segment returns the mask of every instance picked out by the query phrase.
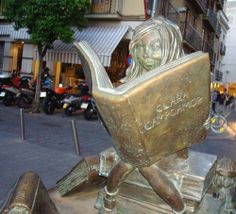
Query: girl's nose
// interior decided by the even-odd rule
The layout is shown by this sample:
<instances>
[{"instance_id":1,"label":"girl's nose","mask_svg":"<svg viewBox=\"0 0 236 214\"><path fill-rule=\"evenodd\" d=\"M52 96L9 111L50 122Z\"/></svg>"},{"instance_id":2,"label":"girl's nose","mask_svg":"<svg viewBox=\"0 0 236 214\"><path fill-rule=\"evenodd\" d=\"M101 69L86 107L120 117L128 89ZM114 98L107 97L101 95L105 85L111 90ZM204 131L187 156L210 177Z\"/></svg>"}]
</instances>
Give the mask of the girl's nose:
<instances>
[{"instance_id":1,"label":"girl's nose","mask_svg":"<svg viewBox=\"0 0 236 214\"><path fill-rule=\"evenodd\" d=\"M144 55L143 53L144 57L149 57L149 47L147 46L145 46L144 51Z\"/></svg>"}]
</instances>

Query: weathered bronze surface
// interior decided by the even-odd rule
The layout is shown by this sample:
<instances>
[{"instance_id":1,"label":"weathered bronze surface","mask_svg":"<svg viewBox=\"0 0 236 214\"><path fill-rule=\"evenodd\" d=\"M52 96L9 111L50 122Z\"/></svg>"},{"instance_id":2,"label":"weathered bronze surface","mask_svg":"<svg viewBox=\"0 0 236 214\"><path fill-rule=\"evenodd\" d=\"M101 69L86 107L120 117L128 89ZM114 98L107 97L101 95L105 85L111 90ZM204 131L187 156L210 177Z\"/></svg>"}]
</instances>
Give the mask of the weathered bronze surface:
<instances>
[{"instance_id":1,"label":"weathered bronze surface","mask_svg":"<svg viewBox=\"0 0 236 214\"><path fill-rule=\"evenodd\" d=\"M132 61L131 65L127 69L125 78L122 79L121 82L126 82L136 78L141 75L150 71L151 70L168 63L179 58L183 56L182 41L182 36L178 26L172 23L168 20L160 16L155 18L147 20L136 28L129 46L130 53L132 56Z\"/></svg>"},{"instance_id":2,"label":"weathered bronze surface","mask_svg":"<svg viewBox=\"0 0 236 214\"><path fill-rule=\"evenodd\" d=\"M98 172L99 158L100 157L93 156L84 158L78 163L62 178L58 181L57 182L58 190L62 196L63 196L69 193L81 185L85 183L98 183L104 181L103 177L99 176Z\"/></svg>"},{"instance_id":3,"label":"weathered bronze surface","mask_svg":"<svg viewBox=\"0 0 236 214\"><path fill-rule=\"evenodd\" d=\"M183 212L185 208L184 203L178 189L172 183L164 173L159 169L153 170L152 165L163 157L187 148L192 144L201 141L206 135L206 130L204 126L209 114L210 100L210 68L208 55L201 52L194 53L187 56L183 56L181 35L177 26L161 17L159 18L154 18L140 25L135 31L130 47L134 48L132 64L127 71L127 75L123 85L114 88L105 70L101 64L96 54L86 42L75 43L88 82L97 106L102 118L112 137L114 146L121 160L115 167L116 173L112 170L109 176L105 192L104 208L111 211L115 206L115 196L121 183L124 179L133 169L136 166L144 176L157 194L170 205L175 212Z\"/></svg>"},{"instance_id":4,"label":"weathered bronze surface","mask_svg":"<svg viewBox=\"0 0 236 214\"><path fill-rule=\"evenodd\" d=\"M17 182L13 190L9 196L10 197L6 200L4 205L0 213L7 214L17 214L15 213L24 214L41 214L45 213L50 214L58 214L58 212L54 204L50 198L47 191L42 182L39 176L33 172L27 172L22 175Z\"/></svg>"},{"instance_id":5,"label":"weathered bronze surface","mask_svg":"<svg viewBox=\"0 0 236 214\"><path fill-rule=\"evenodd\" d=\"M213 155L192 151L190 149L188 159L179 158L177 154L173 154L167 157L160 160L153 166L155 166L161 169L167 174L169 179L177 186L181 193L184 198L193 201L200 202L207 191L210 185L215 174L217 157ZM99 173L107 177L111 170L117 163L118 155L112 147L100 153L100 155L104 160L109 158L114 160L113 163L111 161L103 162L105 161L100 162L99 167ZM150 194L152 188L147 181L141 174L137 168L133 172L128 175L124 182L131 186L138 187L144 187L143 194L146 190ZM134 194L134 197L138 197L142 198L143 196L138 194ZM148 202L151 203L151 201Z\"/></svg>"},{"instance_id":6,"label":"weathered bronze surface","mask_svg":"<svg viewBox=\"0 0 236 214\"><path fill-rule=\"evenodd\" d=\"M218 191L219 196L224 203L222 207L221 208L221 213L233 213L233 211L236 207L234 203L233 202L233 198L234 192L233 190L233 195L231 191L236 187L236 163L230 159L224 157L220 159L219 158L217 165L216 171L216 175L214 180L214 184L216 188Z\"/></svg>"},{"instance_id":7,"label":"weathered bronze surface","mask_svg":"<svg viewBox=\"0 0 236 214\"><path fill-rule=\"evenodd\" d=\"M209 87L210 80L208 55L199 52L183 57L179 61L168 64L144 74L136 79L116 88L113 88L104 69L102 69L101 64L96 61L96 56L85 41L75 45L81 54L87 62L84 69L90 64L91 68L85 72L91 73L93 80L92 92L99 110L112 136L114 146L122 160L137 166L149 166L157 161L162 157L178 151L190 146L192 144L200 141L206 135L206 131L203 125L207 118L209 113L210 92Z\"/></svg>"}]
</instances>

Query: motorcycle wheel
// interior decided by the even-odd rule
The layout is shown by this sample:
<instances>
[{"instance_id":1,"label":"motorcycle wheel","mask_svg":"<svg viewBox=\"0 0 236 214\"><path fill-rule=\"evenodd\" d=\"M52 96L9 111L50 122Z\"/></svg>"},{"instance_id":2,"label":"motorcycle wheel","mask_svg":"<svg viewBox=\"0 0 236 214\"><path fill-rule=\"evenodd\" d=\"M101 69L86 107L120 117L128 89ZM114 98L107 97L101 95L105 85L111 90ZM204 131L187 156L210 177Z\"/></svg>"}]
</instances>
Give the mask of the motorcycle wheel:
<instances>
[{"instance_id":1,"label":"motorcycle wheel","mask_svg":"<svg viewBox=\"0 0 236 214\"><path fill-rule=\"evenodd\" d=\"M67 116L71 116L74 111L73 107L70 106L68 107L64 110L65 115Z\"/></svg>"},{"instance_id":2,"label":"motorcycle wheel","mask_svg":"<svg viewBox=\"0 0 236 214\"><path fill-rule=\"evenodd\" d=\"M14 100L14 98L12 94L8 93L6 93L3 99L3 104L6 106L11 106L13 104Z\"/></svg>"},{"instance_id":3,"label":"motorcycle wheel","mask_svg":"<svg viewBox=\"0 0 236 214\"><path fill-rule=\"evenodd\" d=\"M30 107L30 103L28 99L26 99L28 98L24 96L20 96L17 100L17 106L20 108L29 108Z\"/></svg>"},{"instance_id":4,"label":"motorcycle wheel","mask_svg":"<svg viewBox=\"0 0 236 214\"><path fill-rule=\"evenodd\" d=\"M43 109L46 114L50 115L54 113L55 109L55 105L52 99L45 99L43 105Z\"/></svg>"},{"instance_id":5,"label":"motorcycle wheel","mask_svg":"<svg viewBox=\"0 0 236 214\"><path fill-rule=\"evenodd\" d=\"M85 119L90 120L94 117L93 116L97 115L95 110L94 110L92 105L88 105L88 106L84 111L84 115Z\"/></svg>"}]
</instances>

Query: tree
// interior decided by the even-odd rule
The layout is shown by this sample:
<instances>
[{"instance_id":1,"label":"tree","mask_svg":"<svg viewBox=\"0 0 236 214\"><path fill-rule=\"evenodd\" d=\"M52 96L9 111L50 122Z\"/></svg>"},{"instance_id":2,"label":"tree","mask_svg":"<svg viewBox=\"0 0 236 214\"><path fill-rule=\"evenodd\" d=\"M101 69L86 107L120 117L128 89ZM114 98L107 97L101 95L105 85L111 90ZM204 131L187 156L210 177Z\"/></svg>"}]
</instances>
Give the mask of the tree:
<instances>
[{"instance_id":1,"label":"tree","mask_svg":"<svg viewBox=\"0 0 236 214\"><path fill-rule=\"evenodd\" d=\"M23 28L27 28L29 33L31 37L32 42L37 45L38 49L39 57L39 71L36 80L36 89L32 109L33 112L39 112L40 91L41 85L41 75L43 68L43 59L48 49L53 47L53 42L58 39L59 39L67 43L71 42L73 38L73 32L72 28L76 27L79 29L86 27L87 21L84 15L89 11L90 7L90 0L26 0L22 1L18 0L8 0L4 11L4 15L9 21L14 22L14 26L16 30Z\"/></svg>"}]
</instances>

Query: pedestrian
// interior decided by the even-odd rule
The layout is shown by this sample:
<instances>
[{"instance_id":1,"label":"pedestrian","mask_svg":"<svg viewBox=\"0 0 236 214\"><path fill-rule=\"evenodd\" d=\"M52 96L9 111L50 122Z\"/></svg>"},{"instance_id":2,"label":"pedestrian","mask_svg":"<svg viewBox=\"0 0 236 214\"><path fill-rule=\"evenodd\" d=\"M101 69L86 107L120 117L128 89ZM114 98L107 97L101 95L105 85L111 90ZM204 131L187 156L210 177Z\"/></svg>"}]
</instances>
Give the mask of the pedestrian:
<instances>
[{"instance_id":1,"label":"pedestrian","mask_svg":"<svg viewBox=\"0 0 236 214\"><path fill-rule=\"evenodd\" d=\"M213 113L216 113L216 104L218 100L219 96L219 92L214 89L212 93L212 109Z\"/></svg>"}]
</instances>

